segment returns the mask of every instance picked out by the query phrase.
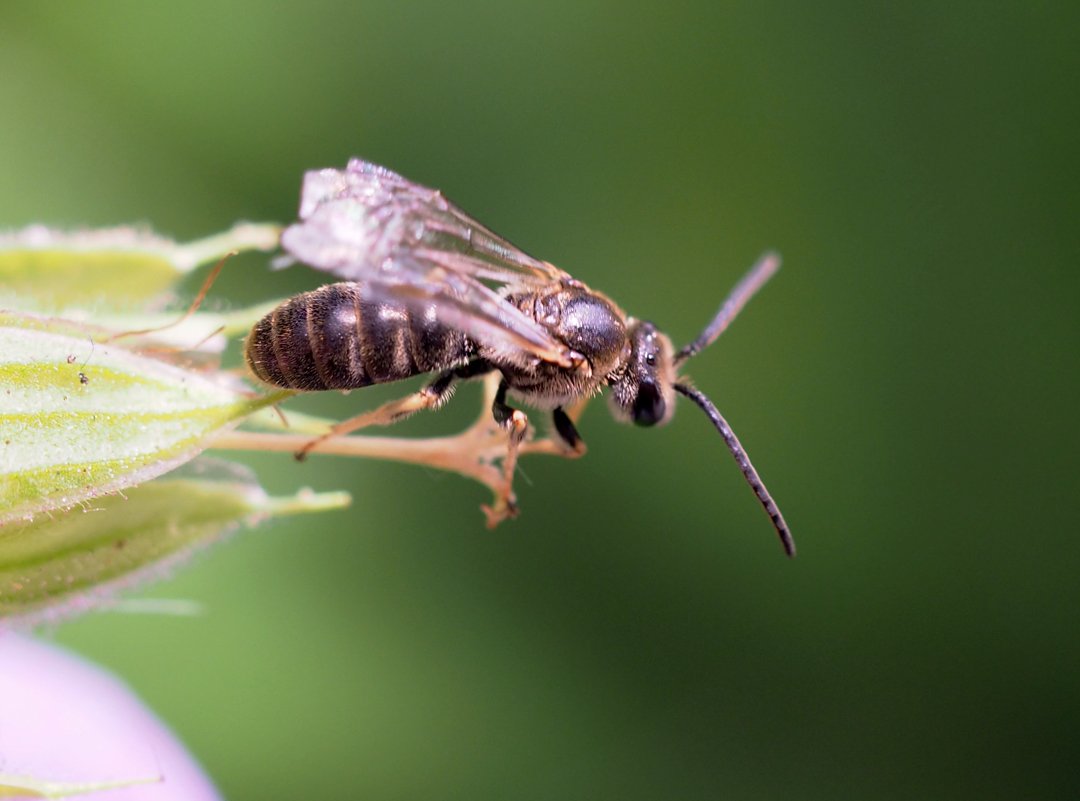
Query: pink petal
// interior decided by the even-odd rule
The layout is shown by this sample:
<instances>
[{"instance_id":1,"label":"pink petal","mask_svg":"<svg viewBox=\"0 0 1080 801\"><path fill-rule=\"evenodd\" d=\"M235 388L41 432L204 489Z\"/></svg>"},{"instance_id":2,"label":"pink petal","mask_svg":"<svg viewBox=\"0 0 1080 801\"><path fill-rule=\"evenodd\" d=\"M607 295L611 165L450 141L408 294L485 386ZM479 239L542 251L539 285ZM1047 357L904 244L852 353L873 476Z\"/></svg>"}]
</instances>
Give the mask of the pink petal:
<instances>
[{"instance_id":1,"label":"pink petal","mask_svg":"<svg viewBox=\"0 0 1080 801\"><path fill-rule=\"evenodd\" d=\"M93 784L129 781L157 777L157 782L98 791L82 796L97 801L214 801L220 798L210 781L168 728L117 678L58 647L7 632L0 632L0 786L12 776L27 776L41 782Z\"/></svg>"}]
</instances>

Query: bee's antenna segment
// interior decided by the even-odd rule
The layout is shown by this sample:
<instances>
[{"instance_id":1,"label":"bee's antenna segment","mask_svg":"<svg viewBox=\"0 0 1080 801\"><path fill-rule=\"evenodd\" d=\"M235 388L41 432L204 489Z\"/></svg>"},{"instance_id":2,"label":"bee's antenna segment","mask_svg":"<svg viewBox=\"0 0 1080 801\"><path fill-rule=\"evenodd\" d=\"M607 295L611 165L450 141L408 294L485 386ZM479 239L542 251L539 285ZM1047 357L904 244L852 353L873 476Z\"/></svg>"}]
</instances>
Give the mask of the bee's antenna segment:
<instances>
[{"instance_id":1,"label":"bee's antenna segment","mask_svg":"<svg viewBox=\"0 0 1080 801\"><path fill-rule=\"evenodd\" d=\"M709 398L697 389L685 384L676 383L673 389L694 401L707 415L723 438L747 481L769 516L781 540L784 550L789 557L795 557L796 549L792 535L776 503L772 498L750 460L746 452L729 425Z\"/></svg>"},{"instance_id":2,"label":"bee's antenna segment","mask_svg":"<svg viewBox=\"0 0 1080 801\"><path fill-rule=\"evenodd\" d=\"M692 342L682 348L676 355L674 361L678 365L695 355L716 340L730 324L746 304L779 269L781 262L779 254L772 252L765 253L735 287L723 303L714 318L700 335Z\"/></svg>"}]
</instances>

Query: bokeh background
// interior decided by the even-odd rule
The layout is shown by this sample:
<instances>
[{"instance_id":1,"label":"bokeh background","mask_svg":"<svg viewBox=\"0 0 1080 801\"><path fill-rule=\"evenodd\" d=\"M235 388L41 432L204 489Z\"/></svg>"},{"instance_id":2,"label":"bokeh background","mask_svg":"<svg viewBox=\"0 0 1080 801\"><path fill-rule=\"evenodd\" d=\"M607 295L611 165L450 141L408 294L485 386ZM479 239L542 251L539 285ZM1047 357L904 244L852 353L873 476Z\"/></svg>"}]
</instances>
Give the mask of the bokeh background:
<instances>
[{"instance_id":1,"label":"bokeh background","mask_svg":"<svg viewBox=\"0 0 1080 801\"><path fill-rule=\"evenodd\" d=\"M118 672L177 730L229 798L509 799L1076 798L1078 733L1077 352L1078 344L1077 4L616 2L129 3L7 2L0 13L0 225L146 223L184 240L214 233L239 219L292 220L302 172L362 155L441 189L500 233L605 291L682 342L694 336L744 269L767 247L783 252L786 267L721 340L688 368L733 424L789 518L801 552L786 561L765 518L706 419L685 402L671 427L645 431L617 425L598 402L580 424L591 451L583 461L525 460L519 483L522 518L491 533L481 525L482 487L428 469L322 457L299 466L286 456L245 457L271 490L348 488L356 499L350 511L276 524L236 538L148 594L199 600L208 611L196 619L97 614L63 626L51 636ZM316 287L323 277L302 267L270 275L265 256L231 261L210 302L233 307ZM457 431L478 412L475 387L444 412L400 426L403 436ZM383 390L298 400L289 407L341 417L401 393Z\"/></svg>"}]
</instances>

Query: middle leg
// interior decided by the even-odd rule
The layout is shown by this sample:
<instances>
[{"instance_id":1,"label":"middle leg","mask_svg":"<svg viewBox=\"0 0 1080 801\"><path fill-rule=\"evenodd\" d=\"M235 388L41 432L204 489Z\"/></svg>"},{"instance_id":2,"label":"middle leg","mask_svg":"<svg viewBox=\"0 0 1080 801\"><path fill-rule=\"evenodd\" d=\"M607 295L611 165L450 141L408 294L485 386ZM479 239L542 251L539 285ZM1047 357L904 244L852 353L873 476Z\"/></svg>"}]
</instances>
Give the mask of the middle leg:
<instances>
[{"instance_id":1,"label":"middle leg","mask_svg":"<svg viewBox=\"0 0 1080 801\"><path fill-rule=\"evenodd\" d=\"M516 516L518 511L513 490L513 479L516 468L519 447L524 440L528 426L528 419L524 412L509 406L505 401L509 386L504 378L500 383L492 405L492 413L497 424L507 432L509 438L507 453L502 463L503 477L502 487L498 493L494 508L485 508L488 518L488 527L493 527L504 518Z\"/></svg>"}]
</instances>

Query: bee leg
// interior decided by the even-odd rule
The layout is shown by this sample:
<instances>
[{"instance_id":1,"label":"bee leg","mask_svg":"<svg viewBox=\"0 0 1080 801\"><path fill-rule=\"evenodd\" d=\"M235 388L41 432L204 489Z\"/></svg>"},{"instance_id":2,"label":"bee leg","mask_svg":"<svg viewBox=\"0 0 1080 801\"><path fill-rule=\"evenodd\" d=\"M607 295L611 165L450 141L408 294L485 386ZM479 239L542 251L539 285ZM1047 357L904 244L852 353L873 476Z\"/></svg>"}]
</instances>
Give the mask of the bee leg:
<instances>
[{"instance_id":1,"label":"bee leg","mask_svg":"<svg viewBox=\"0 0 1080 801\"><path fill-rule=\"evenodd\" d=\"M417 392L404 398L386 403L375 409L345 420L333 426L325 433L309 441L298 451L294 454L297 461L303 461L308 453L327 440L370 426L388 426L420 411L436 408L449 399L455 378L469 374L462 372L469 368L468 364L465 368L443 372L432 382Z\"/></svg>"},{"instance_id":2,"label":"bee leg","mask_svg":"<svg viewBox=\"0 0 1080 801\"><path fill-rule=\"evenodd\" d=\"M524 412L511 407L505 402L509 384L504 379L500 384L492 405L493 416L497 424L508 432L509 438L507 454L503 461L503 485L497 496L494 508L486 508L489 527L493 527L504 518L517 516L518 509L513 491L513 480L519 448L526 435L528 424L528 419Z\"/></svg>"},{"instance_id":3,"label":"bee leg","mask_svg":"<svg viewBox=\"0 0 1080 801\"><path fill-rule=\"evenodd\" d=\"M569 450L568 455L575 457L584 455L586 447L573 421L561 407L557 407L553 412L553 420L554 428L560 440Z\"/></svg>"}]
</instances>

